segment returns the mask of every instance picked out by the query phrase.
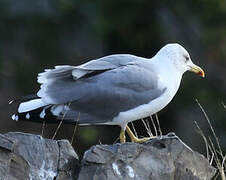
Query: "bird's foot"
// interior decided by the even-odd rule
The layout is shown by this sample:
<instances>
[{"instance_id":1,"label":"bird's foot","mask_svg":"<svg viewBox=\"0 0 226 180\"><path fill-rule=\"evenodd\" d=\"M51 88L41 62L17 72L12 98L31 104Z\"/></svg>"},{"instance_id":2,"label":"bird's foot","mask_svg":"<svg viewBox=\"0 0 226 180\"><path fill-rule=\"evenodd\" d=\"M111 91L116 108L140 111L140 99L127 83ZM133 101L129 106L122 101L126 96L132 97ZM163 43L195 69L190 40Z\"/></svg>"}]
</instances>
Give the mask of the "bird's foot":
<instances>
[{"instance_id":1,"label":"bird's foot","mask_svg":"<svg viewBox=\"0 0 226 180\"><path fill-rule=\"evenodd\" d=\"M151 139L155 138L155 136L150 137L139 138L135 137L130 137L132 142L138 143L142 143Z\"/></svg>"},{"instance_id":2,"label":"bird's foot","mask_svg":"<svg viewBox=\"0 0 226 180\"><path fill-rule=\"evenodd\" d=\"M132 142L138 143L142 143L151 139L155 138L155 136L140 138L138 138L136 137L128 126L126 126L126 131L131 139Z\"/></svg>"},{"instance_id":3,"label":"bird's foot","mask_svg":"<svg viewBox=\"0 0 226 180\"><path fill-rule=\"evenodd\" d=\"M137 138L133 133L127 125L126 127L126 131L131 139L132 142L138 143L142 143L151 139L156 138L156 136L147 137L141 138ZM123 130L121 130L119 138L120 138L120 143L125 143L126 141L125 131Z\"/></svg>"}]
</instances>

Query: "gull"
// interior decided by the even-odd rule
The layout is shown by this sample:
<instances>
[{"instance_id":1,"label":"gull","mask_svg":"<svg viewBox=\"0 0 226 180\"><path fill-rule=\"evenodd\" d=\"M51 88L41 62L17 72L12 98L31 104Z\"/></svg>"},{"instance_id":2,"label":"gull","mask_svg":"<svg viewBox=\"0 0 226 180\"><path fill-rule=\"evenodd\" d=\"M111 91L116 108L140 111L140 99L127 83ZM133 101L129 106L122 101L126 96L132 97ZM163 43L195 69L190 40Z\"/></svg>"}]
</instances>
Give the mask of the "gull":
<instances>
[{"instance_id":1,"label":"gull","mask_svg":"<svg viewBox=\"0 0 226 180\"><path fill-rule=\"evenodd\" d=\"M198 66L193 63L189 54L184 47L176 43L172 43L166 45L160 49L154 57L150 58L145 58L127 54L118 54L106 56L101 58L92 60L88 62L78 66L63 65L57 66L53 69L47 69L43 72L38 74L37 81L41 86L37 93L26 96L20 99L20 103L18 106L18 112L13 115L12 119L17 121L20 120L56 123L63 120L63 122L72 124L76 123L80 125L117 125L121 127L120 136L120 143L126 142L125 132L127 132L133 142L141 143L151 138L137 138L127 125L130 122L150 116L158 112L166 106L172 100L179 88L183 74L187 71L191 71L203 77L205 76L204 71Z\"/></svg>"}]
</instances>

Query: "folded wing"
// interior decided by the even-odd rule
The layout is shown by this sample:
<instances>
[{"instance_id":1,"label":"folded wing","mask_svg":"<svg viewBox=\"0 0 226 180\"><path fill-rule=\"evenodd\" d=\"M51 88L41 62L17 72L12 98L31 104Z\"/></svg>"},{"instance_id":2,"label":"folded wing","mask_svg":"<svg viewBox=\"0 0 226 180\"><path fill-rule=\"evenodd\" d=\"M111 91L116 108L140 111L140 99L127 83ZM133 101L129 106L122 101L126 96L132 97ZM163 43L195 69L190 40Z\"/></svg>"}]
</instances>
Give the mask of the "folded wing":
<instances>
[{"instance_id":1,"label":"folded wing","mask_svg":"<svg viewBox=\"0 0 226 180\"><path fill-rule=\"evenodd\" d=\"M24 118L33 119L32 114L38 114L40 119L44 119L47 117L54 118L49 116L50 112L57 120L64 118L67 122L74 122L79 115L79 123L84 124L104 123L112 120L119 112L128 110L143 104L149 103L152 100L160 96L165 90L164 88L158 86L158 77L156 77L154 70L142 63L143 59L132 55L111 55L77 66L56 66L55 69L50 70L46 70L38 75L38 81L41 85L40 89L37 94L39 98L21 103L19 107L18 112L22 114Z\"/></svg>"}]
</instances>

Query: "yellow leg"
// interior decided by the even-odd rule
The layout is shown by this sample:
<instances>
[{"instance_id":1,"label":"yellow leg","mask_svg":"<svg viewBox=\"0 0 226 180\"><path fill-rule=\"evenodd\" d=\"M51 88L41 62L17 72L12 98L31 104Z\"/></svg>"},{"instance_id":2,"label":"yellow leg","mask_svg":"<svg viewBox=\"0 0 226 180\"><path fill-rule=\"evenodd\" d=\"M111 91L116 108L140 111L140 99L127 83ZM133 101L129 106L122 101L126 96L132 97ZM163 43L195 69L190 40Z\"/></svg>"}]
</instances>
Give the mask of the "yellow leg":
<instances>
[{"instance_id":1,"label":"yellow leg","mask_svg":"<svg viewBox=\"0 0 226 180\"><path fill-rule=\"evenodd\" d=\"M121 129L120 136L120 143L125 143L126 141L125 130Z\"/></svg>"},{"instance_id":2,"label":"yellow leg","mask_svg":"<svg viewBox=\"0 0 226 180\"><path fill-rule=\"evenodd\" d=\"M138 138L136 137L128 126L128 124L126 127L126 131L131 139L132 142L141 143L142 143L153 138L156 138L154 136L152 137Z\"/></svg>"}]
</instances>

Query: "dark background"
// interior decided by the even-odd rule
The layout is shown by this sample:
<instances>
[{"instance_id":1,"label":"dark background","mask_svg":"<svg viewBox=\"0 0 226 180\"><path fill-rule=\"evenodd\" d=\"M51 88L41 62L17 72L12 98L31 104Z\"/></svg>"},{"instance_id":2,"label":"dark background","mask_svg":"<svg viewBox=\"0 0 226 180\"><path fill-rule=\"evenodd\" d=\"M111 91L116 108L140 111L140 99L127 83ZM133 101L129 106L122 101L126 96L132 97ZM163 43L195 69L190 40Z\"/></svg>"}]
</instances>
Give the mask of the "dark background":
<instances>
[{"instance_id":1,"label":"dark background","mask_svg":"<svg viewBox=\"0 0 226 180\"><path fill-rule=\"evenodd\" d=\"M194 63L201 66L206 71L206 78L203 79L191 73L185 73L180 89L174 99L165 109L158 113L163 134L173 131L187 144L201 153L205 153L204 143L196 131L194 121L197 121L206 134L210 136L209 128L203 114L194 99L198 99L207 112L223 148L226 149L226 111L221 103L226 102L226 83L225 79L226 71L226 2L221 0L208 0L164 1L126 0L122 1L106 0L91 1L85 0L33 0L0 0L0 113L1 117L0 132L19 131L40 134L42 129L42 124L37 124L30 122L16 122L9 119L17 107L7 105L10 100L38 91L39 86L36 82L37 73L41 72L46 68L51 68L55 65L78 65L92 59L115 53L128 53L150 58L164 45L171 42L176 42L184 46L190 54ZM84 150L95 144L100 143L113 144L118 137L120 128L111 126L77 127L74 147L81 156ZM60 129L56 139L71 139L74 126L63 125ZM44 137L52 138L57 125L45 125ZM140 123L135 123L136 128L140 135L146 135L144 126Z\"/></svg>"}]
</instances>

